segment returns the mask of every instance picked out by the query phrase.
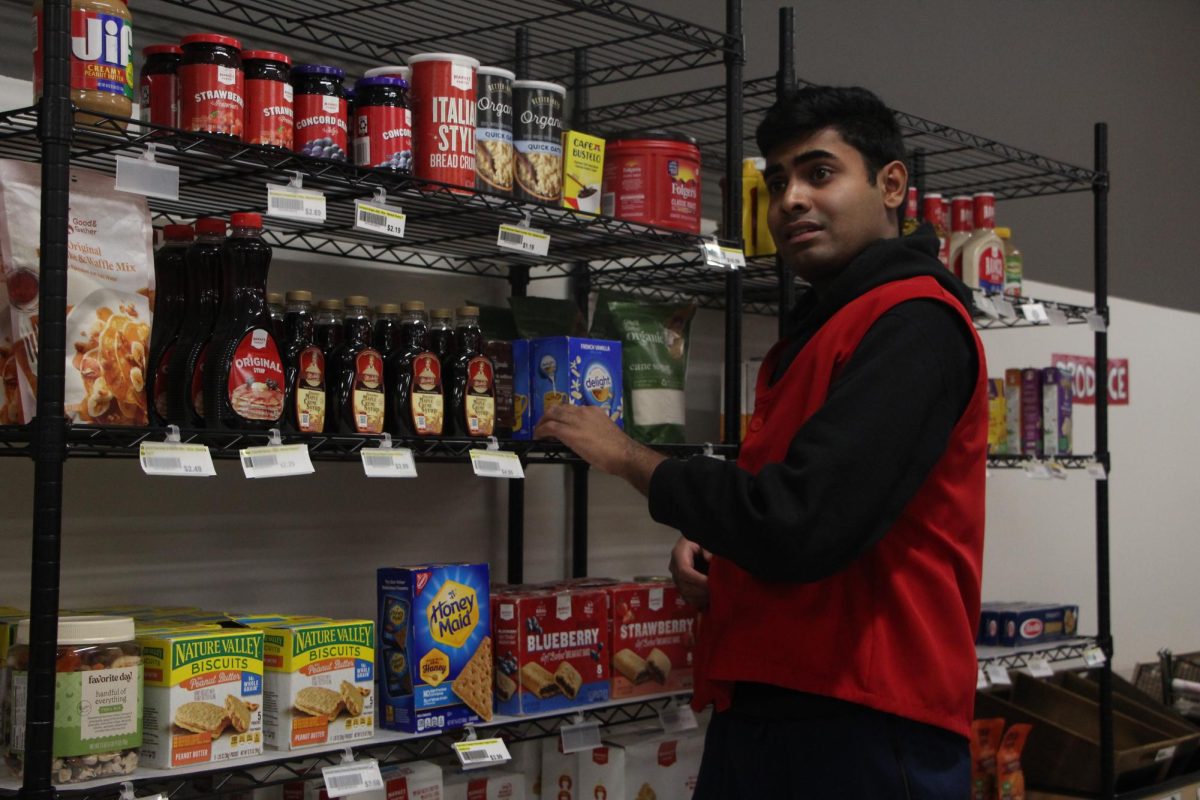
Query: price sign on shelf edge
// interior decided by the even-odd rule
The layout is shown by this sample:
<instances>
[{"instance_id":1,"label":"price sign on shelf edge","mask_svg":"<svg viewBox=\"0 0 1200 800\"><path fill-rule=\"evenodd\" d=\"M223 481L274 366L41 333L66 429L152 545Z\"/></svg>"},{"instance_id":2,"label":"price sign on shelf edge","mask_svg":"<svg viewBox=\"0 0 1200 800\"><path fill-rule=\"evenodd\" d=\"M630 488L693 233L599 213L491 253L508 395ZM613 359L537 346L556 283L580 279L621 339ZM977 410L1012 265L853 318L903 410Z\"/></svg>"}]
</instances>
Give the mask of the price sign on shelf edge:
<instances>
[{"instance_id":1,"label":"price sign on shelf edge","mask_svg":"<svg viewBox=\"0 0 1200 800\"><path fill-rule=\"evenodd\" d=\"M498 738L493 739L471 740L454 743L452 747L464 770L476 769L505 763L511 760L511 756L503 740Z\"/></svg>"},{"instance_id":2,"label":"price sign on shelf edge","mask_svg":"<svg viewBox=\"0 0 1200 800\"><path fill-rule=\"evenodd\" d=\"M267 184L268 195L267 215L315 223L324 223L326 219L326 199L323 193L295 187Z\"/></svg>"},{"instance_id":3,"label":"price sign on shelf edge","mask_svg":"<svg viewBox=\"0 0 1200 800\"><path fill-rule=\"evenodd\" d=\"M356 228L386 235L396 238L405 238L406 215L399 209L379 203L357 200L355 204L355 224Z\"/></svg>"},{"instance_id":4,"label":"price sign on shelf edge","mask_svg":"<svg viewBox=\"0 0 1200 800\"><path fill-rule=\"evenodd\" d=\"M478 477L509 479L519 479L525 477L519 457L514 452L495 450L484 450L474 449L469 452L474 472Z\"/></svg>"},{"instance_id":5,"label":"price sign on shelf edge","mask_svg":"<svg viewBox=\"0 0 1200 800\"><path fill-rule=\"evenodd\" d=\"M161 476L210 477L216 474L210 451L205 445L194 444L143 442L139 448L139 462L146 475Z\"/></svg>"},{"instance_id":6,"label":"price sign on shelf edge","mask_svg":"<svg viewBox=\"0 0 1200 800\"><path fill-rule=\"evenodd\" d=\"M255 447L240 450L239 455L246 478L257 478L283 477L310 474L314 472L307 446L301 444L291 445Z\"/></svg>"},{"instance_id":7,"label":"price sign on shelf edge","mask_svg":"<svg viewBox=\"0 0 1200 800\"><path fill-rule=\"evenodd\" d=\"M321 768L327 797L336 798L380 790L385 787L376 759L366 759Z\"/></svg>"},{"instance_id":8,"label":"price sign on shelf edge","mask_svg":"<svg viewBox=\"0 0 1200 800\"><path fill-rule=\"evenodd\" d=\"M365 475L370 478L414 478L418 477L412 450L405 448L373 448L360 450Z\"/></svg>"},{"instance_id":9,"label":"price sign on shelf edge","mask_svg":"<svg viewBox=\"0 0 1200 800\"><path fill-rule=\"evenodd\" d=\"M540 230L513 225L503 224L499 226L497 241L497 247L518 251L528 255L547 256L550 244L550 236Z\"/></svg>"}]
</instances>

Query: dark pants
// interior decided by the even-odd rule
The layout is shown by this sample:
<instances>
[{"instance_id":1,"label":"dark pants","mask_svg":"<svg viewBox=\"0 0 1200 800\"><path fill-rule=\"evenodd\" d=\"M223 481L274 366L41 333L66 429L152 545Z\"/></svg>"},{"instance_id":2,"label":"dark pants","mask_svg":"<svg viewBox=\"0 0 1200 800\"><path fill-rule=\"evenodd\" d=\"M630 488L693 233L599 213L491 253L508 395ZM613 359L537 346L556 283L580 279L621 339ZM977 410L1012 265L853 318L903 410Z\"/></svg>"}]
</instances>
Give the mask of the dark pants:
<instances>
[{"instance_id":1,"label":"dark pants","mask_svg":"<svg viewBox=\"0 0 1200 800\"><path fill-rule=\"evenodd\" d=\"M769 719L731 710L713 715L707 734L694 800L966 800L970 793L970 765L968 740L949 731L860 707L861 711L803 720Z\"/></svg>"}]
</instances>

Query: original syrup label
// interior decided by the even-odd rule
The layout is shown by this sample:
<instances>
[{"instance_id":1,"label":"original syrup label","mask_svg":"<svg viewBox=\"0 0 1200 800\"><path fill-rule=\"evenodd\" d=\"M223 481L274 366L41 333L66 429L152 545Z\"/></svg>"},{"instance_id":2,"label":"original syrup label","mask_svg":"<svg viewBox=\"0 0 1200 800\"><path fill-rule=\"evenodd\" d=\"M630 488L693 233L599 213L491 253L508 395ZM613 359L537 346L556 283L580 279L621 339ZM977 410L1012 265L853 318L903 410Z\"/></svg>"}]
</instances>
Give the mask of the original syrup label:
<instances>
[{"instance_id":1,"label":"original syrup label","mask_svg":"<svg viewBox=\"0 0 1200 800\"><path fill-rule=\"evenodd\" d=\"M221 134L241 138L244 131L243 121L245 104L244 77L240 69L211 64L186 64L179 67L181 100L180 125L184 130Z\"/></svg>"},{"instance_id":2,"label":"original syrup label","mask_svg":"<svg viewBox=\"0 0 1200 800\"><path fill-rule=\"evenodd\" d=\"M258 327L242 337L236 348L229 373L228 387L229 403L235 413L246 420L271 421L278 420L282 415L284 400L283 386L285 380L282 363L275 340L267 330Z\"/></svg>"},{"instance_id":3,"label":"original syrup label","mask_svg":"<svg viewBox=\"0 0 1200 800\"><path fill-rule=\"evenodd\" d=\"M478 356L468 361L467 374L467 385L464 400L464 411L468 435L485 437L493 435L495 423L495 399L494 370L489 358Z\"/></svg>"},{"instance_id":4,"label":"original syrup label","mask_svg":"<svg viewBox=\"0 0 1200 800\"><path fill-rule=\"evenodd\" d=\"M203 394L205 362L208 354L208 345L206 344L202 349L193 370L191 385L191 396L194 413L202 420L204 419L204 401Z\"/></svg>"},{"instance_id":5,"label":"original syrup label","mask_svg":"<svg viewBox=\"0 0 1200 800\"><path fill-rule=\"evenodd\" d=\"M301 352L298 360L299 366L296 377L295 396L296 425L300 432L311 433L323 433L326 413L325 362L323 352L319 347L311 346Z\"/></svg>"},{"instance_id":6,"label":"original syrup label","mask_svg":"<svg viewBox=\"0 0 1200 800\"><path fill-rule=\"evenodd\" d=\"M362 434L382 433L385 417L385 395L383 385L383 359L379 352L370 348L365 348L356 356L354 364L355 373L353 387L352 407L355 432Z\"/></svg>"},{"instance_id":7,"label":"original syrup label","mask_svg":"<svg viewBox=\"0 0 1200 800\"><path fill-rule=\"evenodd\" d=\"M168 375L169 363L175 349L174 344L164 350L155 371L154 394L153 401L155 405L156 412L161 419L166 419L168 415Z\"/></svg>"},{"instance_id":8,"label":"original syrup label","mask_svg":"<svg viewBox=\"0 0 1200 800\"><path fill-rule=\"evenodd\" d=\"M412 366L413 371L410 398L410 405L414 431L419 435L441 435L443 429L444 407L441 367L440 361L434 353L426 352L418 355L413 359Z\"/></svg>"},{"instance_id":9,"label":"original syrup label","mask_svg":"<svg viewBox=\"0 0 1200 800\"><path fill-rule=\"evenodd\" d=\"M354 148L355 164L359 166L409 170L412 162L412 126L410 109L397 106L369 106L357 110L356 117Z\"/></svg>"},{"instance_id":10,"label":"original syrup label","mask_svg":"<svg viewBox=\"0 0 1200 800\"><path fill-rule=\"evenodd\" d=\"M171 74L142 75L140 88L141 96L141 117L143 121L153 124L171 127L179 127L180 101L179 79L177 75Z\"/></svg>"},{"instance_id":11,"label":"original syrup label","mask_svg":"<svg viewBox=\"0 0 1200 800\"><path fill-rule=\"evenodd\" d=\"M293 88L289 83L276 80L246 80L246 129L245 140L251 144L291 149L293 144L294 125Z\"/></svg>"},{"instance_id":12,"label":"original syrup label","mask_svg":"<svg viewBox=\"0 0 1200 800\"><path fill-rule=\"evenodd\" d=\"M348 142L347 104L344 98L330 95L310 94L295 95L295 124L293 148L305 155L341 161L346 161Z\"/></svg>"},{"instance_id":13,"label":"original syrup label","mask_svg":"<svg viewBox=\"0 0 1200 800\"><path fill-rule=\"evenodd\" d=\"M89 90L134 99L134 89L132 55L133 28L130 22L120 17L91 10L72 9L71 14L71 87L75 90ZM34 13L35 38L34 61L34 88L36 96L42 93L42 33L44 29L44 18L42 12Z\"/></svg>"}]
</instances>

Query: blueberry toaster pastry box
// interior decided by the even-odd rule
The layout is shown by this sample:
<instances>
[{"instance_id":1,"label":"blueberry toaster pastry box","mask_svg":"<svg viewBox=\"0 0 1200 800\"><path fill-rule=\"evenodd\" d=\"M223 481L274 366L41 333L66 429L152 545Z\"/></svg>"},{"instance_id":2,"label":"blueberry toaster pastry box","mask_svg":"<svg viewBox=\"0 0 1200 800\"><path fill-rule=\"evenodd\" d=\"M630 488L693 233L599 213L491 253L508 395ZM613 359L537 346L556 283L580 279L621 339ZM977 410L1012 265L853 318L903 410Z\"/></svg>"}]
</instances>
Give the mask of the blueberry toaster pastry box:
<instances>
[{"instance_id":1,"label":"blueberry toaster pastry box","mask_svg":"<svg viewBox=\"0 0 1200 800\"><path fill-rule=\"evenodd\" d=\"M488 564L441 564L378 569L378 688L382 711L380 719L382 727L413 733L451 729L492 719L493 653L489 591Z\"/></svg>"}]
</instances>

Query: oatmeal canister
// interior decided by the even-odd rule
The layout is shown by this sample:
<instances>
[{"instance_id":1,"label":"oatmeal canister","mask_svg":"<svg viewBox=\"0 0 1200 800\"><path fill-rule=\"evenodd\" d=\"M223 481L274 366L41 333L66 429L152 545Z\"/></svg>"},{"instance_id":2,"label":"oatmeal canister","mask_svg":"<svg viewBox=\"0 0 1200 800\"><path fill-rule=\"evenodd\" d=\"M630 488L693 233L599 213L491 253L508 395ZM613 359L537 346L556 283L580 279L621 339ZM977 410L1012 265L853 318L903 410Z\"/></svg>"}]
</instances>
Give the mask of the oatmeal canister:
<instances>
[{"instance_id":1,"label":"oatmeal canister","mask_svg":"<svg viewBox=\"0 0 1200 800\"><path fill-rule=\"evenodd\" d=\"M480 65L476 59L463 55L446 53L429 53L411 56L408 60L412 73L412 103L414 126L414 175L419 178L474 189L476 179L476 72Z\"/></svg>"},{"instance_id":2,"label":"oatmeal canister","mask_svg":"<svg viewBox=\"0 0 1200 800\"><path fill-rule=\"evenodd\" d=\"M357 166L376 167L406 172L411 171L412 161L412 115L409 106L409 84L397 75L362 78L355 84L356 102L354 117L354 161Z\"/></svg>"},{"instance_id":3,"label":"oatmeal canister","mask_svg":"<svg viewBox=\"0 0 1200 800\"><path fill-rule=\"evenodd\" d=\"M141 73L140 90L141 117L144 122L169 127L179 127L180 101L178 70L182 56L182 47L170 44L159 44L143 47L144 60Z\"/></svg>"},{"instance_id":4,"label":"oatmeal canister","mask_svg":"<svg viewBox=\"0 0 1200 800\"><path fill-rule=\"evenodd\" d=\"M347 161L348 135L348 106L343 82L345 73L340 67L301 64L291 69L291 81L294 87L295 121L293 149L305 155L339 161Z\"/></svg>"},{"instance_id":5,"label":"oatmeal canister","mask_svg":"<svg viewBox=\"0 0 1200 800\"><path fill-rule=\"evenodd\" d=\"M561 201L562 141L562 121L566 87L552 83L537 81L515 81L513 85L514 109L514 144L515 150L516 196L522 200L557 204Z\"/></svg>"},{"instance_id":6,"label":"oatmeal canister","mask_svg":"<svg viewBox=\"0 0 1200 800\"><path fill-rule=\"evenodd\" d=\"M613 135L606 143L601 213L631 222L664 227L698 234L700 229L700 152L694 138L660 129Z\"/></svg>"},{"instance_id":7,"label":"oatmeal canister","mask_svg":"<svg viewBox=\"0 0 1200 800\"><path fill-rule=\"evenodd\" d=\"M219 134L241 139L244 129L245 94L240 41L232 37L206 33L186 36L181 41L183 53L179 69L181 98L180 127L186 131Z\"/></svg>"},{"instance_id":8,"label":"oatmeal canister","mask_svg":"<svg viewBox=\"0 0 1200 800\"><path fill-rule=\"evenodd\" d=\"M134 93L132 58L133 27L130 13L125 0L72 0L70 12L70 24L72 43L70 54L70 91L72 103L81 111L120 117L131 116ZM33 61L34 103L41 99L43 87L43 35L45 24L42 0L35 0L33 7L34 38ZM75 116L76 124L93 125L107 122L104 118L81 112ZM125 123L117 120L116 125L124 131Z\"/></svg>"},{"instance_id":9,"label":"oatmeal canister","mask_svg":"<svg viewBox=\"0 0 1200 800\"><path fill-rule=\"evenodd\" d=\"M254 50L243 53L246 92L245 141L252 144L290 150L293 145L294 119L294 91L290 81L291 60L286 54L272 51Z\"/></svg>"},{"instance_id":10,"label":"oatmeal canister","mask_svg":"<svg viewBox=\"0 0 1200 800\"><path fill-rule=\"evenodd\" d=\"M481 190L507 194L512 191L513 161L513 82L515 78L513 73L503 69L486 66L479 68L477 75L477 99L476 142L477 188Z\"/></svg>"},{"instance_id":11,"label":"oatmeal canister","mask_svg":"<svg viewBox=\"0 0 1200 800\"><path fill-rule=\"evenodd\" d=\"M137 766L142 738L143 667L131 617L69 616L58 619L55 696L51 779L58 785L132 773ZM29 670L29 619L18 623L16 644L10 652L13 705L10 761L19 772L23 763Z\"/></svg>"}]
</instances>

